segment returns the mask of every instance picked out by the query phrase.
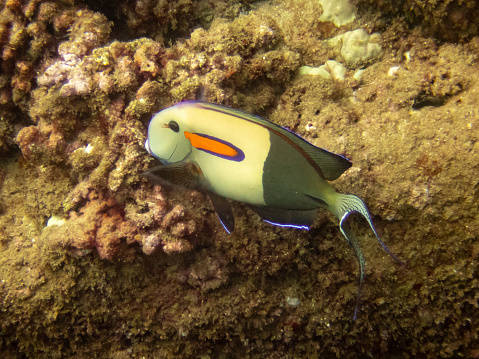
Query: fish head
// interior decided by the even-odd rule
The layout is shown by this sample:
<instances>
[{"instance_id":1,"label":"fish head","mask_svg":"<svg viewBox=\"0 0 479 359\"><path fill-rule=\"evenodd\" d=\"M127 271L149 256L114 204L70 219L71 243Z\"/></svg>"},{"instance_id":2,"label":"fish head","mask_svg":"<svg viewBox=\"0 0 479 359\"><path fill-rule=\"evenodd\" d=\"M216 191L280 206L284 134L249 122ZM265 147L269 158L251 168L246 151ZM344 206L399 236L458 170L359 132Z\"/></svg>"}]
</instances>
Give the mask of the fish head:
<instances>
[{"instance_id":1,"label":"fish head","mask_svg":"<svg viewBox=\"0 0 479 359\"><path fill-rule=\"evenodd\" d=\"M146 150L152 155L164 163L172 163L184 160L190 154L192 147L190 142L185 136L184 132L187 131L187 122L183 112L174 106L161 111L154 116L150 122L148 129L148 136L145 145Z\"/></svg>"}]
</instances>

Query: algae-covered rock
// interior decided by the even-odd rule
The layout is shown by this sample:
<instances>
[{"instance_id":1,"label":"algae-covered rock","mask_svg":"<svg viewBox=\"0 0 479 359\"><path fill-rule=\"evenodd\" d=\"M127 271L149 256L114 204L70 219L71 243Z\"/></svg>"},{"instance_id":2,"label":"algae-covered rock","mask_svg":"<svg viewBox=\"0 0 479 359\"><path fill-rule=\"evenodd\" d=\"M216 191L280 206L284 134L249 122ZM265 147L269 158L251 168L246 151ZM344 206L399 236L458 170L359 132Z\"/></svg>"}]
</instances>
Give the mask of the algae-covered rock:
<instances>
[{"instance_id":1,"label":"algae-covered rock","mask_svg":"<svg viewBox=\"0 0 479 359\"><path fill-rule=\"evenodd\" d=\"M322 21L332 21L335 26L341 26L349 23L353 21L356 16L354 7L349 0L319 0L320 3L323 9L323 11L319 19Z\"/></svg>"},{"instance_id":2,"label":"algae-covered rock","mask_svg":"<svg viewBox=\"0 0 479 359\"><path fill-rule=\"evenodd\" d=\"M387 23L391 17L404 17L411 27L415 27L426 36L437 37L449 41L454 41L468 39L478 35L477 17L479 16L479 5L476 1L472 0L463 1L459 0L443 0L439 1L417 0L407 0L400 3L396 1L356 0L352 0L352 3L356 5L360 13L374 13L383 18Z\"/></svg>"},{"instance_id":3,"label":"algae-covered rock","mask_svg":"<svg viewBox=\"0 0 479 359\"><path fill-rule=\"evenodd\" d=\"M382 49L380 44L381 40L381 35L378 33L374 33L370 35L363 29L358 29L346 32L335 37L327 40L327 44L331 46L334 52L341 55L342 60L351 68L355 68L367 65L378 60L382 53Z\"/></svg>"},{"instance_id":4,"label":"algae-covered rock","mask_svg":"<svg viewBox=\"0 0 479 359\"><path fill-rule=\"evenodd\" d=\"M358 29L353 31L348 32L343 35L342 40L341 55L349 66L356 66L377 59L382 53L381 45L378 43L381 39L380 35L376 33L369 35L362 29Z\"/></svg>"},{"instance_id":5,"label":"algae-covered rock","mask_svg":"<svg viewBox=\"0 0 479 359\"><path fill-rule=\"evenodd\" d=\"M317 0L257 1L196 1L150 0L113 2L108 1L0 1L0 49L2 58L0 80L0 351L2 358L318 358L415 357L426 358L477 357L479 317L478 215L479 113L479 41L475 27L476 2L464 1L349 1L357 9L355 21L340 27L319 18L322 7ZM209 100L266 117L320 147L349 158L354 165L332 184L340 192L357 194L368 204L379 236L405 264L398 264L383 252L367 225L351 217L353 231L364 250L367 271L357 319L352 321L357 292L357 264L332 215L322 211L310 231L280 228L264 223L245 205L233 203L237 227L232 234L225 233L204 193L165 185L152 186L140 174L159 163L144 149L147 125L154 113L185 99ZM320 68L325 76L312 75Z\"/></svg>"},{"instance_id":6,"label":"algae-covered rock","mask_svg":"<svg viewBox=\"0 0 479 359\"><path fill-rule=\"evenodd\" d=\"M342 64L337 62L333 60L328 60L325 64L318 67L302 66L298 71L298 75L309 75L320 76L326 79L332 78L335 80L341 81L345 79L346 69Z\"/></svg>"}]
</instances>

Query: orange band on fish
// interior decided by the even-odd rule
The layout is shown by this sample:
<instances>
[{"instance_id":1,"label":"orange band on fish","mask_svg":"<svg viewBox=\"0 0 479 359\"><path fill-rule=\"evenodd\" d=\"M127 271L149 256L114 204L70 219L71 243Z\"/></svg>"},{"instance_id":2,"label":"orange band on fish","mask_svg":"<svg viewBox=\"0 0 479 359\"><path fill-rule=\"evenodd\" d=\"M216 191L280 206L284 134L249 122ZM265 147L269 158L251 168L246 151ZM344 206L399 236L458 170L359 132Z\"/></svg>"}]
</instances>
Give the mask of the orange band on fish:
<instances>
[{"instance_id":1,"label":"orange band on fish","mask_svg":"<svg viewBox=\"0 0 479 359\"><path fill-rule=\"evenodd\" d=\"M245 157L244 152L239 149L239 148L228 142L215 137L203 134L191 133L185 130L184 135L191 143L191 145L197 149L222 158L234 161L239 162L243 161Z\"/></svg>"}]
</instances>

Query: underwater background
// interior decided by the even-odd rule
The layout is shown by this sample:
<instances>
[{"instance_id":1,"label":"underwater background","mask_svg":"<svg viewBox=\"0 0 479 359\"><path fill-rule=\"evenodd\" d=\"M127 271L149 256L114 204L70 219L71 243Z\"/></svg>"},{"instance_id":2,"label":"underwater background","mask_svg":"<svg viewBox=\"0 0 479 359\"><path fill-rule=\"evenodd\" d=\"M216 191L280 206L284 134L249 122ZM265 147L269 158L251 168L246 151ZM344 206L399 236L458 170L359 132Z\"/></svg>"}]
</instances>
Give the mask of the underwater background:
<instances>
[{"instance_id":1,"label":"underwater background","mask_svg":"<svg viewBox=\"0 0 479 359\"><path fill-rule=\"evenodd\" d=\"M478 2L469 0L269 0L160 0L78 1L0 0L0 358L479 358L479 7ZM332 214L323 210L310 231L272 227L241 203L234 203L236 230L230 235L223 230L206 195L200 192L152 185L140 174L159 163L144 148L148 123L155 113L180 101L200 98L262 116L293 131L315 145L351 159L354 166L332 184L338 192L356 194L366 201L381 239L406 265L398 264L382 250L365 221L355 220L354 229L366 259L366 278L356 321L352 319L357 293L358 267L353 249L345 241Z\"/></svg>"}]
</instances>

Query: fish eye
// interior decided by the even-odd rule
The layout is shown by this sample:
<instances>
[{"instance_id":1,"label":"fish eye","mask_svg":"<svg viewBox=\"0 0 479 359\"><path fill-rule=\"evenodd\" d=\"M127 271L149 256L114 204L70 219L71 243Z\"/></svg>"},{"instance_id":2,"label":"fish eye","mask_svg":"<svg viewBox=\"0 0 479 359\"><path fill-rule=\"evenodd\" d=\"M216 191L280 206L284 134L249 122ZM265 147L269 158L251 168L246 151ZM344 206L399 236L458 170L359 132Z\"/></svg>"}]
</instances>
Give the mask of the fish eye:
<instances>
[{"instance_id":1,"label":"fish eye","mask_svg":"<svg viewBox=\"0 0 479 359\"><path fill-rule=\"evenodd\" d=\"M171 130L175 132L179 132L179 126L177 122L175 121L170 121L168 124L168 126Z\"/></svg>"}]
</instances>

